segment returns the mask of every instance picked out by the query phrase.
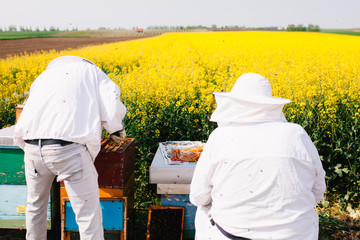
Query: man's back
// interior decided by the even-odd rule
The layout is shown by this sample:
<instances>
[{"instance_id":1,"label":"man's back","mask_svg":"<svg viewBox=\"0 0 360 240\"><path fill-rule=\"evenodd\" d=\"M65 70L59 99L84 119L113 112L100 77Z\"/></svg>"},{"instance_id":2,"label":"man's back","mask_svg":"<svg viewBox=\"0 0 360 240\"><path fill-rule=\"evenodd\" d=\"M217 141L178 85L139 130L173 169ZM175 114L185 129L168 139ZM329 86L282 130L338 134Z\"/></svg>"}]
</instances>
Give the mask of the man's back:
<instances>
[{"instance_id":1,"label":"man's back","mask_svg":"<svg viewBox=\"0 0 360 240\"><path fill-rule=\"evenodd\" d=\"M103 125L107 131L111 133L123 128L122 124L122 120L127 110L120 100L120 92L118 87L114 82L109 79L105 73L92 63L82 58L60 57L49 64L46 70L38 76L32 85L30 90L30 94L17 125L15 136L21 136L21 138L15 138L19 145L23 145L23 139L59 139L86 145L92 156L93 160L100 149L100 141Z\"/></svg>"},{"instance_id":2,"label":"man's back","mask_svg":"<svg viewBox=\"0 0 360 240\"><path fill-rule=\"evenodd\" d=\"M304 130L298 125L286 122L268 122L261 123L238 124L220 127L212 133L207 143L207 148L217 148L209 154L205 150L199 162L199 171L209 172L209 180L212 187L211 193L212 205L209 214L221 227L235 235L258 239L314 239L310 236L317 227L317 215L313 208L322 197L324 185L324 174L318 154L312 142Z\"/></svg>"}]
</instances>

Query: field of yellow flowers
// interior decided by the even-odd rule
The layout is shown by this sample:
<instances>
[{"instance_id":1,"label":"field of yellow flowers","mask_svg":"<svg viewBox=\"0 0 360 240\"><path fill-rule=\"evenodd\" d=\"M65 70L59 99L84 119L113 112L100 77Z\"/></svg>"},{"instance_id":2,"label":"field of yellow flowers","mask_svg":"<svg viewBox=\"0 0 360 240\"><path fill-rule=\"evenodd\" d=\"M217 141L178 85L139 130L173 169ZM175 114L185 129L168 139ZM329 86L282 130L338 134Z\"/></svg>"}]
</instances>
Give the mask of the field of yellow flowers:
<instances>
[{"instance_id":1,"label":"field of yellow flowers","mask_svg":"<svg viewBox=\"0 0 360 240\"><path fill-rule=\"evenodd\" d=\"M358 205L360 198L360 154L359 121L360 37L319 33L279 32L219 32L215 33L173 33L151 38L132 41L115 43L58 52L54 51L10 57L0 61L0 128L15 124L14 108L24 100L32 82L46 67L49 61L61 55L78 55L93 61L119 85L122 93L122 100L129 110L124 124L129 136L136 138L137 150L137 179L136 198L140 205L156 194L148 183L148 168L159 142L169 140L200 140L205 141L215 126L207 121L214 108L212 91L229 91L236 80L241 74L248 72L258 73L269 79L272 85L274 95L293 100L284 109L287 119L300 124L305 128L318 148L327 174L328 192L326 201L339 201Z\"/></svg>"}]
</instances>

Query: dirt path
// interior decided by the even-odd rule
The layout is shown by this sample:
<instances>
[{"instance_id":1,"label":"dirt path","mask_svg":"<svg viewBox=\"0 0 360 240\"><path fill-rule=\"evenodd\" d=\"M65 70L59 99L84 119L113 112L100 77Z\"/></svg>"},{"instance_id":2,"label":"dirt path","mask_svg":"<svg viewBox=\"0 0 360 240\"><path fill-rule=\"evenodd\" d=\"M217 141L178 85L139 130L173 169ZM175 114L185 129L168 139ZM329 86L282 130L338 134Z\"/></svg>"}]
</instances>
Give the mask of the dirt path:
<instances>
[{"instance_id":1,"label":"dirt path","mask_svg":"<svg viewBox=\"0 0 360 240\"><path fill-rule=\"evenodd\" d=\"M10 55L19 55L25 53L31 53L43 50L47 51L52 49L61 50L69 48L75 48L106 43L130 40L137 39L140 37L77 37L73 37L69 38L34 38L28 39L6 40L0 40L0 58L5 58Z\"/></svg>"}]
</instances>

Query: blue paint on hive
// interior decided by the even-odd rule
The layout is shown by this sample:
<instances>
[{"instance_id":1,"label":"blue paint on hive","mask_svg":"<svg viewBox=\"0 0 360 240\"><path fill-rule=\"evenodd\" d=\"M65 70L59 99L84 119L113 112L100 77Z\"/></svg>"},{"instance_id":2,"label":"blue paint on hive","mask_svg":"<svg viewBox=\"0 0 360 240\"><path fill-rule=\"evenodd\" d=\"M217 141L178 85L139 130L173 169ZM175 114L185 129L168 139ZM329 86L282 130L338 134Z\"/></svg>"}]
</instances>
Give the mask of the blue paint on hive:
<instances>
[{"instance_id":1,"label":"blue paint on hive","mask_svg":"<svg viewBox=\"0 0 360 240\"><path fill-rule=\"evenodd\" d=\"M168 194L166 195L161 195L161 205L164 206L181 206L185 207L184 222L184 230L195 230L195 223L194 225L196 211L197 207L192 204L191 203L188 195L173 194L173 195Z\"/></svg>"},{"instance_id":2,"label":"blue paint on hive","mask_svg":"<svg viewBox=\"0 0 360 240\"><path fill-rule=\"evenodd\" d=\"M117 201L109 200L101 200L100 203L102 211L103 223L103 227L105 231L119 231L123 230L123 201L115 200ZM78 226L75 220L75 214L72 209L70 201L65 201L65 231L78 231Z\"/></svg>"}]
</instances>

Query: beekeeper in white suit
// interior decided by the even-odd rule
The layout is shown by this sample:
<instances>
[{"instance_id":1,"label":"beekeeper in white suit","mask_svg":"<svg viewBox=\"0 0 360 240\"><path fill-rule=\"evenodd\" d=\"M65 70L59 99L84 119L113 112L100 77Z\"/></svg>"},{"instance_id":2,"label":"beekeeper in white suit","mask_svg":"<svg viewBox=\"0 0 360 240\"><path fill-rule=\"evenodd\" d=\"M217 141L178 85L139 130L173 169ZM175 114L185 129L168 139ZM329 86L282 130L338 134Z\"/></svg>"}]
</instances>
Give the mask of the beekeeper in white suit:
<instances>
[{"instance_id":1,"label":"beekeeper in white suit","mask_svg":"<svg viewBox=\"0 0 360 240\"><path fill-rule=\"evenodd\" d=\"M190 194L190 201L198 207L195 223L197 240L245 239L262 240L268 239L297 240L313 240L318 239L318 217L314 208L322 198L325 191L325 174L317 150L308 135L302 127L296 124L287 122L282 111L284 105L291 101L286 99L273 97L269 81L260 75L252 73L242 75L237 81L230 92L214 93L217 106L210 120L218 123L218 128L211 133L205 148L196 166L191 185Z\"/></svg>"},{"instance_id":2,"label":"beekeeper in white suit","mask_svg":"<svg viewBox=\"0 0 360 240\"><path fill-rule=\"evenodd\" d=\"M120 100L120 92L118 86L99 68L91 62L83 58L75 56L64 56L55 59L49 63L45 71L38 76L31 86L30 92L24 108L15 128L14 140L24 150L25 172L27 185L26 238L30 240L39 240L46 239L46 215L50 189L56 175L58 181L63 181L73 209L76 215L76 221L79 226L80 238L97 240L104 239L96 169L93 163L100 149L102 126L109 132L112 139L119 141L125 137L125 131L122 122L127 110Z\"/></svg>"}]
</instances>

